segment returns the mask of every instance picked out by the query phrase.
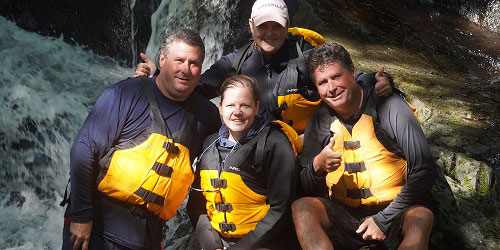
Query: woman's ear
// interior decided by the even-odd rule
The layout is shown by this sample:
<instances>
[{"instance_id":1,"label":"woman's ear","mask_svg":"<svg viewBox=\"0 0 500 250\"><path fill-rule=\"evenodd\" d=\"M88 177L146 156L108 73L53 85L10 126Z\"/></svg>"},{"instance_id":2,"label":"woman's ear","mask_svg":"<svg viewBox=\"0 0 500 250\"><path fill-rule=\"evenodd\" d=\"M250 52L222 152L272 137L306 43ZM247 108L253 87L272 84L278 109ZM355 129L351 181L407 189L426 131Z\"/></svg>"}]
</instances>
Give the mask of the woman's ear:
<instances>
[{"instance_id":1,"label":"woman's ear","mask_svg":"<svg viewBox=\"0 0 500 250\"><path fill-rule=\"evenodd\" d=\"M257 101L256 104L256 114L260 113L259 112L260 105L260 101Z\"/></svg>"}]
</instances>

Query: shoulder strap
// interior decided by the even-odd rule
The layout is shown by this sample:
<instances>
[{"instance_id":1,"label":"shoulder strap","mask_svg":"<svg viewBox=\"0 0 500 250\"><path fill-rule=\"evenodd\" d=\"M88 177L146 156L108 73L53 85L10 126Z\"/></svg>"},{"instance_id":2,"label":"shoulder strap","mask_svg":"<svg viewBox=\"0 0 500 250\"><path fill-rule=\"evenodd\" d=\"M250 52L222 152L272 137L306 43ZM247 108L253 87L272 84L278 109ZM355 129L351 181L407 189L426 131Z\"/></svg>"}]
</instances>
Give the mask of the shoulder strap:
<instances>
[{"instance_id":1,"label":"shoulder strap","mask_svg":"<svg viewBox=\"0 0 500 250\"><path fill-rule=\"evenodd\" d=\"M182 144L187 147L188 146L186 142L183 142L185 139L190 138L193 134L196 124L195 114L198 107L199 101L199 95L195 92L193 92L189 102L187 103L186 112L185 118L182 126L178 133L175 134L173 138L175 142L182 142L181 145Z\"/></svg>"},{"instance_id":2,"label":"shoulder strap","mask_svg":"<svg viewBox=\"0 0 500 250\"><path fill-rule=\"evenodd\" d=\"M151 126L152 126L154 130L152 131L158 131L170 138L172 138L172 135L166 123L165 123L162 115L153 92L150 79L144 76L140 77L139 78L143 85L148 101L150 105L150 118L152 119L152 123Z\"/></svg>"},{"instance_id":3,"label":"shoulder strap","mask_svg":"<svg viewBox=\"0 0 500 250\"><path fill-rule=\"evenodd\" d=\"M302 38L295 42L296 46L297 55L296 62L298 68L299 74L299 78L303 81L304 81L305 83L307 74L306 67L306 63L301 47L303 43L303 36Z\"/></svg>"},{"instance_id":4,"label":"shoulder strap","mask_svg":"<svg viewBox=\"0 0 500 250\"><path fill-rule=\"evenodd\" d=\"M256 171L256 172L260 172L262 170L264 154L264 151L268 135L270 131L271 126L273 126L272 123L267 126L259 133L258 138L259 136L256 146L254 160L254 164Z\"/></svg>"},{"instance_id":5,"label":"shoulder strap","mask_svg":"<svg viewBox=\"0 0 500 250\"><path fill-rule=\"evenodd\" d=\"M402 151L395 141L391 139L385 130L380 125L380 118L378 114L379 112L379 106L375 97L371 96L368 100L367 108L369 108L369 114L372 116L374 131L378 141L389 151L399 156L404 159L404 155ZM374 93L371 94L374 95Z\"/></svg>"},{"instance_id":6,"label":"shoulder strap","mask_svg":"<svg viewBox=\"0 0 500 250\"><path fill-rule=\"evenodd\" d=\"M239 48L235 57L232 65L233 75L238 75L241 73L241 69L242 65L250 55L251 54L254 41L252 40L243 46Z\"/></svg>"}]
</instances>

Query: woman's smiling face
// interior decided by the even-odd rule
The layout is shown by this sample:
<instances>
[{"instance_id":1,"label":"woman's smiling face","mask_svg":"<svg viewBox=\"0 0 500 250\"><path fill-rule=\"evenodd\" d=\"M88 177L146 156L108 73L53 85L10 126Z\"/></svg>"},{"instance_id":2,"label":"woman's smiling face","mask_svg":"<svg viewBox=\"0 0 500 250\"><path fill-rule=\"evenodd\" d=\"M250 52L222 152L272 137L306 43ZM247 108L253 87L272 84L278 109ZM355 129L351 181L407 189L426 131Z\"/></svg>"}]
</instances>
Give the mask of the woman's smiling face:
<instances>
[{"instance_id":1,"label":"woman's smiling face","mask_svg":"<svg viewBox=\"0 0 500 250\"><path fill-rule=\"evenodd\" d=\"M221 100L219 107L224 124L228 127L230 140L237 141L245 135L251 127L254 121L255 115L258 115L259 105L250 88L241 86L233 86L224 90L224 93L222 93Z\"/></svg>"}]
</instances>

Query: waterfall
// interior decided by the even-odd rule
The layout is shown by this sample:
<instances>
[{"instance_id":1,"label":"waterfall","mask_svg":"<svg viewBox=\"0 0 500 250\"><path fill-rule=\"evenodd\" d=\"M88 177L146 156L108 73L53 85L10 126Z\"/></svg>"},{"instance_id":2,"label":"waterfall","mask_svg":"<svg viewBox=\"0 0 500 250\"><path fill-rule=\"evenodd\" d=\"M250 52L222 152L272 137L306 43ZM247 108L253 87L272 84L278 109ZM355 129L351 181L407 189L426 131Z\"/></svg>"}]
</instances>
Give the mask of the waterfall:
<instances>
[{"instance_id":1,"label":"waterfall","mask_svg":"<svg viewBox=\"0 0 500 250\"><path fill-rule=\"evenodd\" d=\"M70 45L64 42L62 36L58 38L46 37L20 29L13 23L0 16L0 80L0 113L0 222L0 249L61 249L64 208L59 206L69 175L69 150L79 129L99 95L110 85L131 75L134 69L120 67L115 59L97 55L81 45ZM176 27L186 27L199 31L205 43L206 48L205 69L222 55L225 42L230 34L228 21L236 9L239 1L221 0L207 1L185 0L163 0L152 17L152 33L147 51L148 55L155 57L158 53L164 31ZM177 215L166 224L164 245L166 249L193 248L192 229L183 207ZM131 16L131 49L135 50L136 21ZM135 0L129 0L130 13L134 14Z\"/></svg>"},{"instance_id":2,"label":"waterfall","mask_svg":"<svg viewBox=\"0 0 500 250\"><path fill-rule=\"evenodd\" d=\"M135 24L135 17L134 10L136 2L135 0L130 0L129 8L130 10L131 31L130 40L132 55L132 67L135 67L137 62L137 44L135 40L135 37L137 33L137 28Z\"/></svg>"},{"instance_id":3,"label":"waterfall","mask_svg":"<svg viewBox=\"0 0 500 250\"><path fill-rule=\"evenodd\" d=\"M64 43L62 37L58 38L46 37L21 30L15 24L0 16L0 57L2 61L0 69L1 84L0 88L1 112L0 127L0 222L2 226L0 232L0 249L60 249L63 220L63 208L58 205L69 176L69 151L74 137L96 99L107 86L131 74L131 70L122 68L113 59L96 55L86 51L80 46L72 46Z\"/></svg>"},{"instance_id":4,"label":"waterfall","mask_svg":"<svg viewBox=\"0 0 500 250\"><path fill-rule=\"evenodd\" d=\"M159 7L152 16L151 20L152 34L149 41L146 53L150 58L155 58L155 62L158 62L158 52L163 40L164 32L174 28L184 27L199 31L200 35L204 41L206 52L205 60L203 64L203 69L206 69L222 56L224 44L226 43L231 33L229 25L229 21L235 12L239 1L229 0L214 0L210 1L188 0L162 0Z\"/></svg>"}]
</instances>

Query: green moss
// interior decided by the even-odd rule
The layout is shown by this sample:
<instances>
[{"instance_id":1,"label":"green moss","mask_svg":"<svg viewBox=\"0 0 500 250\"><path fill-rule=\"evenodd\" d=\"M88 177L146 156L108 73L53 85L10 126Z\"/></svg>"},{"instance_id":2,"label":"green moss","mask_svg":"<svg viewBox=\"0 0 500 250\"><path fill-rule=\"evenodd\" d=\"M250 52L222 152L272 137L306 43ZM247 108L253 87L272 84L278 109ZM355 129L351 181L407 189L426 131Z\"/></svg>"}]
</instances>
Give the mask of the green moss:
<instances>
[{"instance_id":1,"label":"green moss","mask_svg":"<svg viewBox=\"0 0 500 250\"><path fill-rule=\"evenodd\" d=\"M486 172L483 165L482 167L481 165L480 170L480 184L478 192L480 196L485 196L488 194L489 190L489 188L486 181Z\"/></svg>"},{"instance_id":2,"label":"green moss","mask_svg":"<svg viewBox=\"0 0 500 250\"><path fill-rule=\"evenodd\" d=\"M473 189L471 185L470 186L469 178L466 176L464 176L464 183L465 187L467 187L470 191L474 191L474 187Z\"/></svg>"}]
</instances>

